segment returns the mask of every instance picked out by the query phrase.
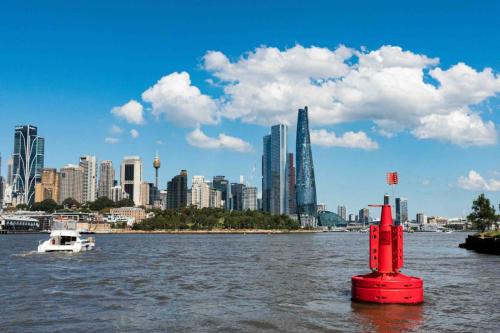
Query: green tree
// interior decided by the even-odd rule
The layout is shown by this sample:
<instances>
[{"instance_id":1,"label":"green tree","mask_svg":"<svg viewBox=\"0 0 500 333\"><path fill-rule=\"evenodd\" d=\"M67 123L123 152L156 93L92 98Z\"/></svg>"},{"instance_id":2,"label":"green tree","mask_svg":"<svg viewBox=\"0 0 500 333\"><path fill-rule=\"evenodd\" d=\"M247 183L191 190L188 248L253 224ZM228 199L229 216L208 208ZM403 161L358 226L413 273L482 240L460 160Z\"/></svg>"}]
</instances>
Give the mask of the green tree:
<instances>
[{"instance_id":1,"label":"green tree","mask_svg":"<svg viewBox=\"0 0 500 333\"><path fill-rule=\"evenodd\" d=\"M67 198L62 202L62 206L64 207L73 208L79 208L81 205L78 201L70 197L71 198Z\"/></svg>"},{"instance_id":2,"label":"green tree","mask_svg":"<svg viewBox=\"0 0 500 333\"><path fill-rule=\"evenodd\" d=\"M17 210L27 210L29 208L28 205L24 204L18 204L16 207Z\"/></svg>"},{"instance_id":3,"label":"green tree","mask_svg":"<svg viewBox=\"0 0 500 333\"><path fill-rule=\"evenodd\" d=\"M134 201L132 199L128 198L124 199L123 199L115 203L115 207L134 207L135 205Z\"/></svg>"},{"instance_id":4,"label":"green tree","mask_svg":"<svg viewBox=\"0 0 500 333\"><path fill-rule=\"evenodd\" d=\"M53 212L59 208L59 205L54 200L50 199L47 199L40 202L36 203L35 203L31 206L31 210L34 211L44 211L49 213Z\"/></svg>"},{"instance_id":5,"label":"green tree","mask_svg":"<svg viewBox=\"0 0 500 333\"><path fill-rule=\"evenodd\" d=\"M89 202L88 205L89 209L93 211L100 211L106 208L114 207L114 202L108 198L106 197L99 197L99 198L92 202Z\"/></svg>"},{"instance_id":6,"label":"green tree","mask_svg":"<svg viewBox=\"0 0 500 333\"><path fill-rule=\"evenodd\" d=\"M473 201L472 209L472 213L467 216L468 220L472 222L474 226L482 232L489 228L496 220L496 216L495 209L493 205L491 205L490 201L483 193L477 199Z\"/></svg>"}]
</instances>

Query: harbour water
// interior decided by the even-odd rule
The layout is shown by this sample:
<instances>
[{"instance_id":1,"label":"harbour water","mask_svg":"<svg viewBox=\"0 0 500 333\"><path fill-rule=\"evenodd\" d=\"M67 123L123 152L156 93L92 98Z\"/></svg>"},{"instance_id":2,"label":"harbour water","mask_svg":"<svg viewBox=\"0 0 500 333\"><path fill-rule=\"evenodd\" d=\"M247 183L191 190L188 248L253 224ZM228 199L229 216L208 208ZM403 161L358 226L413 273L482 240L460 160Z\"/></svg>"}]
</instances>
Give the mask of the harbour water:
<instances>
[{"instance_id":1,"label":"harbour water","mask_svg":"<svg viewBox=\"0 0 500 333\"><path fill-rule=\"evenodd\" d=\"M0 265L1 269L0 298L0 332L183 332L232 332L236 331L317 332L494 332L500 330L500 257L475 253L457 247L466 238L466 233L423 233L405 234L405 274L421 276L425 283L425 304L417 306L376 305L352 303L350 299L350 279L352 275L367 273L368 233L320 233L313 234L251 235L96 235L96 251L76 254L39 254L34 252L39 240L49 235L0 235Z\"/></svg>"}]
</instances>

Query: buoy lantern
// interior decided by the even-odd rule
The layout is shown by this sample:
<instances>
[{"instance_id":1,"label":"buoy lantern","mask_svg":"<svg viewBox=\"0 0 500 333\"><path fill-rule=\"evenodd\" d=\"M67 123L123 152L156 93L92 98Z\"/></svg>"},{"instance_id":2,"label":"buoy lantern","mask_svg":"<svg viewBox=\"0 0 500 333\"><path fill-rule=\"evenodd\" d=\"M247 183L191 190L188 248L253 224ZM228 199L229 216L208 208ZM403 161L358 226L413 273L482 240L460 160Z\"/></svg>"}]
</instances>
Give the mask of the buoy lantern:
<instances>
[{"instance_id":1,"label":"buoy lantern","mask_svg":"<svg viewBox=\"0 0 500 333\"><path fill-rule=\"evenodd\" d=\"M386 304L418 304L424 302L423 291L423 281L421 278L408 276L400 273L399 271L403 266L403 226L393 226L392 221L391 206L389 203L388 196L385 196L384 205L371 205L369 206L382 208L380 225L370 225L369 263L372 273L352 277L352 300L357 301Z\"/></svg>"}]
</instances>

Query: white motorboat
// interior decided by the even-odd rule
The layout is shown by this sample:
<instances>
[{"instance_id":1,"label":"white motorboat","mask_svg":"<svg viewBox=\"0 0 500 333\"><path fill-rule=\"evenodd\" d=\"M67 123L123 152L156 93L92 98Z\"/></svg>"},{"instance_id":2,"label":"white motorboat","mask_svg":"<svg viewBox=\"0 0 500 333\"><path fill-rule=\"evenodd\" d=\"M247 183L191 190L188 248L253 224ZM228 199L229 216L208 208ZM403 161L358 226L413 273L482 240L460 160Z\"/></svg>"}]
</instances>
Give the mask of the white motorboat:
<instances>
[{"instance_id":1,"label":"white motorboat","mask_svg":"<svg viewBox=\"0 0 500 333\"><path fill-rule=\"evenodd\" d=\"M84 239L76 229L76 222L70 221L54 221L53 227L49 239L45 241L41 240L38 247L38 252L75 252L88 251L94 249L95 245L95 240L91 237Z\"/></svg>"}]
</instances>

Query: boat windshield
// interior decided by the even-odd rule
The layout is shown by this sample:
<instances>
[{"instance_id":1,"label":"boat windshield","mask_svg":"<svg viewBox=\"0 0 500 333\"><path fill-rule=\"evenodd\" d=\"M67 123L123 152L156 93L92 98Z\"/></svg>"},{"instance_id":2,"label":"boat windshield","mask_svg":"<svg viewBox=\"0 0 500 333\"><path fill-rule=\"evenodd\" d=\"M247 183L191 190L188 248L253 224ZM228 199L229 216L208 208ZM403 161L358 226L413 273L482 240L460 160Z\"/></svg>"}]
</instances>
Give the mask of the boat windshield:
<instances>
[{"instance_id":1,"label":"boat windshield","mask_svg":"<svg viewBox=\"0 0 500 333\"><path fill-rule=\"evenodd\" d=\"M75 230L77 229L77 225L76 221L54 220L52 226L52 230Z\"/></svg>"}]
</instances>

